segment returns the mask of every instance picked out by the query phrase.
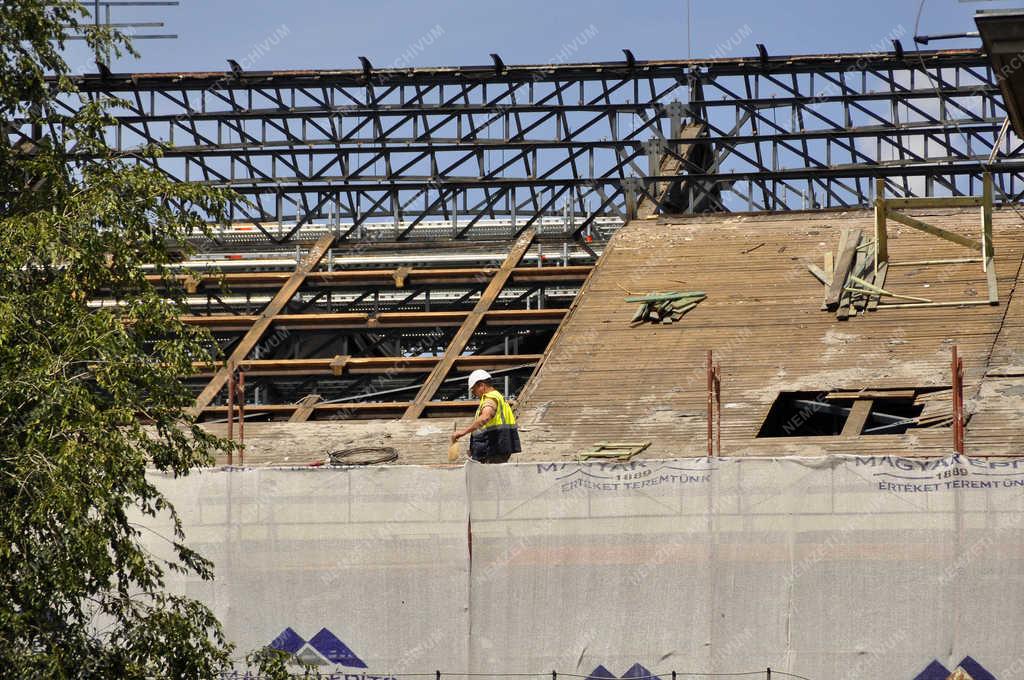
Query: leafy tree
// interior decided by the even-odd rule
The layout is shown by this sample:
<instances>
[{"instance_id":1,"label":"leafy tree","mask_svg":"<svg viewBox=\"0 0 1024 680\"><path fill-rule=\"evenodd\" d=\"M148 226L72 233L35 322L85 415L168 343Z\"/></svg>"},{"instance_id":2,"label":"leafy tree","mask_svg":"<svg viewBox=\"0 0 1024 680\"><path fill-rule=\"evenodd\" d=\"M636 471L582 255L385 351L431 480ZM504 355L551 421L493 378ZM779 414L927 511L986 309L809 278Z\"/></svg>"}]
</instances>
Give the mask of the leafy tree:
<instances>
[{"instance_id":1,"label":"leafy tree","mask_svg":"<svg viewBox=\"0 0 1024 680\"><path fill-rule=\"evenodd\" d=\"M123 678L210 678L227 665L232 650L213 614L200 603L164 592L167 571L191 572L212 579L212 564L185 546L181 523L168 501L146 478L147 465L178 476L208 462L228 444L205 433L185 411L194 399L179 377L190 373L192 360L208 357L209 336L178 321L184 292L174 286L167 266L190 234L205 230L207 220L222 219L227 193L206 187L174 183L150 167L122 158L104 142L112 102L83 102L77 94L62 53L66 33L88 31L88 43L95 52L132 53L128 41L117 34L89 29L86 10L77 2L0 1L0 323L0 676L23 678L100 677ZM135 517L171 513L176 528L165 560L143 548ZM171 293L158 291L145 278L144 264L155 265ZM120 305L97 308L89 302L101 297L119 299ZM160 152L146 148L133 155L143 160Z\"/></svg>"}]
</instances>

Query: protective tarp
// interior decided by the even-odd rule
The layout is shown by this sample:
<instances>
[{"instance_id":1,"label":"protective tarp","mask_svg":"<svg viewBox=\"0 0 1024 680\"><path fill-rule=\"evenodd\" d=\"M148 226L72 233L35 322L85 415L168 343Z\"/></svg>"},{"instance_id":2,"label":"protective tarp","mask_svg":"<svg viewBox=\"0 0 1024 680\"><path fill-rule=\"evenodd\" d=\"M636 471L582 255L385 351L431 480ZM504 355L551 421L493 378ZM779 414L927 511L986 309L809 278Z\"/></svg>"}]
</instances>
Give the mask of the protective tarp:
<instances>
[{"instance_id":1,"label":"protective tarp","mask_svg":"<svg viewBox=\"0 0 1024 680\"><path fill-rule=\"evenodd\" d=\"M210 605L241 655L270 644L326 672L380 677L464 664L468 634L468 568L465 478L462 470L399 466L368 468L211 470L176 479L154 474L152 479L174 504L184 523L188 545L215 562L216 579L213 583L173 575L168 579L175 589ZM157 526L143 535L152 548L165 555L170 527Z\"/></svg>"},{"instance_id":2,"label":"protective tarp","mask_svg":"<svg viewBox=\"0 0 1024 680\"><path fill-rule=\"evenodd\" d=\"M217 582L173 581L178 588L210 604L241 651L271 644L348 678L442 673L453 680L466 672L500 676L525 673L601 679L744 673L786 672L814 680L850 679L944 680L959 666L975 680L1024 678L1024 462L974 460L823 457L653 460L627 463L478 465L446 470L399 466L363 469L210 471L183 479L158 479L182 513L190 544L217 563ZM146 531L155 549L162 540Z\"/></svg>"},{"instance_id":3,"label":"protective tarp","mask_svg":"<svg viewBox=\"0 0 1024 680\"><path fill-rule=\"evenodd\" d=\"M770 668L818 680L880 678L942 680L961 663L974 680L1024 678L1024 525L1024 465L953 458L941 460L831 457L810 459L657 460L622 464L469 465L472 538L470 670L558 671L599 678L671 677L671 673L743 673Z\"/></svg>"}]
</instances>

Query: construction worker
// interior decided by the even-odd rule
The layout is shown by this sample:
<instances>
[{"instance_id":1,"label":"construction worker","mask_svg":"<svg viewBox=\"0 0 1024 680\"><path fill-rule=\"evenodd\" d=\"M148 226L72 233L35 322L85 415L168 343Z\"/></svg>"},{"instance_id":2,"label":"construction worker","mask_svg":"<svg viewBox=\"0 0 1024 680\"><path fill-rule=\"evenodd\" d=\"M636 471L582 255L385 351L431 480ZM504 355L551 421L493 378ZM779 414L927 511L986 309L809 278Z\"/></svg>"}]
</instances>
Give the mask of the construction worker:
<instances>
[{"instance_id":1,"label":"construction worker","mask_svg":"<svg viewBox=\"0 0 1024 680\"><path fill-rule=\"evenodd\" d=\"M511 408L500 392L493 387L491 375L486 371L477 369L471 373L468 380L470 394L480 399L474 420L467 428L453 433L451 438L453 442L471 433L470 446L470 458L483 463L507 463L511 454L521 452L521 446L515 417Z\"/></svg>"}]
</instances>

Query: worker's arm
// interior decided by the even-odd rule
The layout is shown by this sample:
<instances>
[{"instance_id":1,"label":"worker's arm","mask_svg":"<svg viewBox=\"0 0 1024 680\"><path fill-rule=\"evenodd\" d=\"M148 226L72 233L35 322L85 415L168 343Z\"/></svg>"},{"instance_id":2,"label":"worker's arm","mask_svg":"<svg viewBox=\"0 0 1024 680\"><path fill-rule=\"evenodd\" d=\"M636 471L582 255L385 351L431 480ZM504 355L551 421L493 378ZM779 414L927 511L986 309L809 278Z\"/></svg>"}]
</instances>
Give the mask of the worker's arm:
<instances>
[{"instance_id":1,"label":"worker's arm","mask_svg":"<svg viewBox=\"0 0 1024 680\"><path fill-rule=\"evenodd\" d=\"M491 419L496 412L496 406L495 402L489 400L484 405L479 416L472 422L468 428L459 431L452 434L452 440L453 442L471 433L481 427Z\"/></svg>"}]
</instances>

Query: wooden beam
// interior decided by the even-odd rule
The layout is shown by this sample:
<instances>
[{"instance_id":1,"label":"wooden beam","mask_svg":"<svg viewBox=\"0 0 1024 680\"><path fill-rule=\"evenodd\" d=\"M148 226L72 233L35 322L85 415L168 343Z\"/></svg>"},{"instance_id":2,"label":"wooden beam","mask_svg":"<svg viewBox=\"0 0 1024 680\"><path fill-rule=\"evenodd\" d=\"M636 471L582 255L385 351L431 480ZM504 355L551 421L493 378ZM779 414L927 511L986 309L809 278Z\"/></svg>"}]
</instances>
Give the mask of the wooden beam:
<instances>
[{"instance_id":1,"label":"wooden beam","mask_svg":"<svg viewBox=\"0 0 1024 680\"><path fill-rule=\"evenodd\" d=\"M983 205L983 198L976 196L958 196L956 197L923 197L901 198L885 198L886 207L901 209L916 208L948 208L977 207Z\"/></svg>"},{"instance_id":2,"label":"wooden beam","mask_svg":"<svg viewBox=\"0 0 1024 680\"><path fill-rule=\"evenodd\" d=\"M885 187L885 182L884 178L877 178L876 183L875 224L875 240L876 246L874 260L874 266L876 275L881 263L888 261L887 238L887 228L886 219L887 203L884 197Z\"/></svg>"},{"instance_id":3,"label":"wooden beam","mask_svg":"<svg viewBox=\"0 0 1024 680\"><path fill-rule=\"evenodd\" d=\"M234 290L257 288L278 288L290 279L291 271L273 272L242 272L204 273L197 272L177 274L172 278L189 288L188 292L193 293L202 287L219 290L222 282ZM393 287L403 267L392 269L357 269L311 272L307 276L304 284L325 287L350 288L362 288L370 286ZM472 284L489 279L496 270L481 267L461 268L440 268L408 269L402 277L406 288L419 285ZM522 267L515 268L510 279L511 283L571 282L584 281L592 268L589 264L566 266ZM159 275L146 275L146 281L161 288L165 280ZM255 268L261 265L260 260L253 260L252 264Z\"/></svg>"},{"instance_id":4,"label":"wooden beam","mask_svg":"<svg viewBox=\"0 0 1024 680\"><path fill-rule=\"evenodd\" d=\"M866 423L873 405L873 400L869 399L859 399L854 402L840 435L842 438L852 438L860 435Z\"/></svg>"},{"instance_id":5,"label":"wooden beam","mask_svg":"<svg viewBox=\"0 0 1024 680\"><path fill-rule=\"evenodd\" d=\"M922 303L907 303L885 304L879 304L877 309L887 309L925 307L948 307L988 305L993 304L988 300L966 300L964 301L945 301Z\"/></svg>"},{"instance_id":6,"label":"wooden beam","mask_svg":"<svg viewBox=\"0 0 1024 680\"><path fill-rule=\"evenodd\" d=\"M420 312L404 312L383 312L371 318L369 314L360 312L297 314L280 314L273 319L273 328L316 330L459 327L471 312L465 311ZM563 308L515 310L492 310L485 313L483 323L489 326L522 326L555 325L560 323L567 310ZM240 315L219 314L215 315L193 315L181 317L182 322L223 332L246 331L259 317L255 315Z\"/></svg>"},{"instance_id":7,"label":"wooden beam","mask_svg":"<svg viewBox=\"0 0 1024 680\"><path fill-rule=\"evenodd\" d=\"M925 232L941 238L978 251L982 251L982 243L947 230L934 226L891 209L886 209L886 217L902 224Z\"/></svg>"},{"instance_id":8,"label":"wooden beam","mask_svg":"<svg viewBox=\"0 0 1024 680\"><path fill-rule=\"evenodd\" d=\"M993 189L991 173L986 172L983 176L983 197L984 201L981 209L983 254L983 268L985 272L988 291L988 300L990 304L998 304L998 288L995 267L992 221L992 211Z\"/></svg>"},{"instance_id":9,"label":"wooden beam","mask_svg":"<svg viewBox=\"0 0 1024 680\"><path fill-rule=\"evenodd\" d=\"M321 398L318 394L310 394L302 398L298 403L295 410L289 418L289 422L306 422L314 411L314 407Z\"/></svg>"},{"instance_id":10,"label":"wooden beam","mask_svg":"<svg viewBox=\"0 0 1024 680\"><path fill-rule=\"evenodd\" d=\"M981 263L984 259L976 257L970 258L953 258L925 260L917 260L892 262L888 263L893 267L923 266L947 264Z\"/></svg>"},{"instance_id":11,"label":"wooden beam","mask_svg":"<svg viewBox=\"0 0 1024 680\"><path fill-rule=\"evenodd\" d=\"M993 191L992 178L990 173L986 172L983 176L983 201L981 210L982 230L983 256L985 262L986 272L988 260L994 257L994 248L992 240L992 211Z\"/></svg>"},{"instance_id":12,"label":"wooden beam","mask_svg":"<svg viewBox=\"0 0 1024 680\"><path fill-rule=\"evenodd\" d=\"M991 258L987 261L986 274L988 293L988 303L994 305L998 305L998 290L994 259L995 258Z\"/></svg>"},{"instance_id":13,"label":"wooden beam","mask_svg":"<svg viewBox=\"0 0 1024 680\"><path fill-rule=\"evenodd\" d=\"M863 234L858 230L854 232L848 232L846 240L841 251L838 255L835 266L835 271L825 301L827 309L834 310L839 306L840 299L843 295L846 280L854 264L858 246Z\"/></svg>"},{"instance_id":14,"label":"wooden beam","mask_svg":"<svg viewBox=\"0 0 1024 680\"><path fill-rule=\"evenodd\" d=\"M825 395L825 400L838 400L851 399L855 400L870 399L895 399L910 400L914 399L917 393L917 389L869 389L856 391L850 390L842 390L831 392Z\"/></svg>"},{"instance_id":15,"label":"wooden beam","mask_svg":"<svg viewBox=\"0 0 1024 680\"><path fill-rule=\"evenodd\" d=\"M351 402L317 403L312 406L312 414L322 419L363 418L367 419L380 418L394 418L406 410L410 404L407 400L396 402ZM280 421L287 417L288 422L306 422L294 420L295 415L301 407L300 404L274 404L254 405L250 404L246 413L247 420L260 417L269 417ZM457 415L470 414L479 405L477 401L455 400L427 402L426 409L439 415ZM206 406L202 413L203 417L213 419L227 417L227 406Z\"/></svg>"},{"instance_id":16,"label":"wooden beam","mask_svg":"<svg viewBox=\"0 0 1024 680\"><path fill-rule=\"evenodd\" d=\"M857 291L848 286L844 285L843 290L836 313L837 319L844 320L848 318L856 313L855 302L854 298L852 294ZM863 269L870 266L866 254L858 249L855 254L854 262L846 279L849 280L861 273ZM834 277L829 289L835 281Z\"/></svg>"},{"instance_id":17,"label":"wooden beam","mask_svg":"<svg viewBox=\"0 0 1024 680\"><path fill-rule=\"evenodd\" d=\"M296 267L296 269L267 305L234 350L224 366L218 370L197 398L196 402L190 411L193 415L198 415L217 395L227 380L229 374L233 372L241 361L245 359L258 342L277 314L283 309L296 293L310 271L317 266L335 240L334 233L328 233L321 237Z\"/></svg>"},{"instance_id":18,"label":"wooden beam","mask_svg":"<svg viewBox=\"0 0 1024 680\"><path fill-rule=\"evenodd\" d=\"M484 316L505 285L511 273L531 245L536 233L534 228L530 228L520 236L480 297L473 310L467 317L447 347L443 359L435 366L405 413L402 419L409 420L418 418L422 413L427 402L432 399L435 393L453 366L456 359L462 352Z\"/></svg>"},{"instance_id":19,"label":"wooden beam","mask_svg":"<svg viewBox=\"0 0 1024 680\"><path fill-rule=\"evenodd\" d=\"M885 280L887 276L887 271L891 263L887 261L884 261L879 264L875 277L876 286L883 289L885 285ZM879 305L880 296L874 295L870 297L867 307L867 311L875 311Z\"/></svg>"},{"instance_id":20,"label":"wooden beam","mask_svg":"<svg viewBox=\"0 0 1024 680\"><path fill-rule=\"evenodd\" d=\"M248 359L240 361L236 367L245 370L248 376L286 376L332 375L339 364L337 358L296 359ZM428 374L443 360L438 357L351 357L344 361L343 367L345 374ZM534 365L541 358L540 354L522 354L518 355L471 355L455 357L455 368L470 370L479 368L488 370L503 369ZM192 365L195 372L194 377L211 377L216 371L215 365L208 362L196 362Z\"/></svg>"}]
</instances>

